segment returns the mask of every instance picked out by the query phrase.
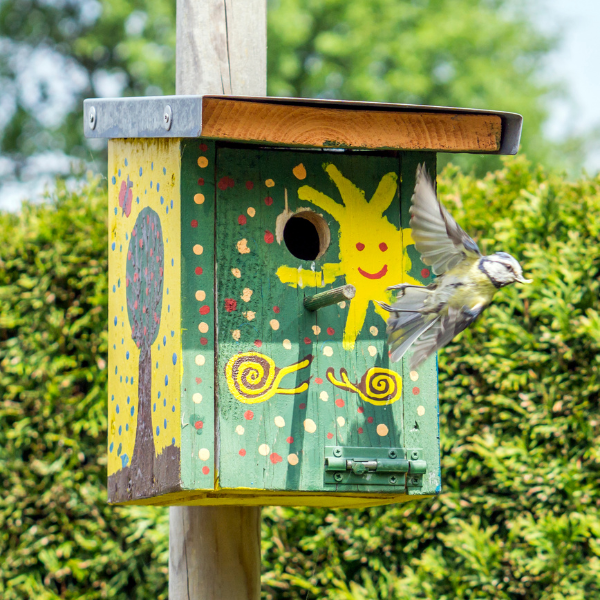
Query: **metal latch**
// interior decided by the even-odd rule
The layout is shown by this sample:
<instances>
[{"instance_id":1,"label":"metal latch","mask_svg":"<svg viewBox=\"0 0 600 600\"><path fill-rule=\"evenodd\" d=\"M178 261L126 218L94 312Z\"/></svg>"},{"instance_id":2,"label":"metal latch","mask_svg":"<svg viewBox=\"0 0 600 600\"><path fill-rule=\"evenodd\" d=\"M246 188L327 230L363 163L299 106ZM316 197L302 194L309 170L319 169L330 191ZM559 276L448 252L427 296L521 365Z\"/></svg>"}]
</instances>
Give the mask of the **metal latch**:
<instances>
[{"instance_id":1,"label":"metal latch","mask_svg":"<svg viewBox=\"0 0 600 600\"><path fill-rule=\"evenodd\" d=\"M387 448L343 447L325 447L325 483L339 485L390 485L396 487L421 487L423 475L426 471L426 463L423 459L421 449Z\"/></svg>"}]
</instances>

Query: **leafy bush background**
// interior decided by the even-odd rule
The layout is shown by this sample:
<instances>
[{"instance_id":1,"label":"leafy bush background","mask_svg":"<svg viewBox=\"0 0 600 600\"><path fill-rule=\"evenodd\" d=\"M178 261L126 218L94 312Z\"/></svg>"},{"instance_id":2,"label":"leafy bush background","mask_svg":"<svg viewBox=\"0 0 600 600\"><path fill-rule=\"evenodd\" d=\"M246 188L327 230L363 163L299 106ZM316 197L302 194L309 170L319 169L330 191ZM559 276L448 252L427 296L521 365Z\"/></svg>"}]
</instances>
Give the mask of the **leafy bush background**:
<instances>
[{"instance_id":1,"label":"leafy bush background","mask_svg":"<svg viewBox=\"0 0 600 600\"><path fill-rule=\"evenodd\" d=\"M480 181L449 166L441 176L439 189L446 203L486 252L502 249L520 257L534 284L503 290L478 324L440 354L440 387L444 493L435 499L367 510L263 509L263 596L272 600L319 598L345 600L429 598L532 599L592 598L600 596L600 431L599 390L600 309L598 276L600 267L600 178L570 182L520 159L506 160L503 168ZM103 188L93 181L74 194L61 187L49 203L27 204L19 215L0 215L0 481L0 597L7 600L73 598L162 599L167 598L168 513L165 509L107 507L106 502L106 210Z\"/></svg>"}]
</instances>

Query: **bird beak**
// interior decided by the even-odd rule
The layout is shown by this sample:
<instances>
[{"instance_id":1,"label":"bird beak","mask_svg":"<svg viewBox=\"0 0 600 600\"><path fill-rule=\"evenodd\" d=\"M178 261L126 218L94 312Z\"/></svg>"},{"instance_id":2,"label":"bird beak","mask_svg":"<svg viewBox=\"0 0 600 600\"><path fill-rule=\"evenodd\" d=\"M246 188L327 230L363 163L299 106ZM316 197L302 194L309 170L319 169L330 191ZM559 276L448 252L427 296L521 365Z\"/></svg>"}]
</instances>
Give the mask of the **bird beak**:
<instances>
[{"instance_id":1,"label":"bird beak","mask_svg":"<svg viewBox=\"0 0 600 600\"><path fill-rule=\"evenodd\" d=\"M533 279L526 279L521 275L517 277L516 280L521 283L528 284L533 282Z\"/></svg>"}]
</instances>

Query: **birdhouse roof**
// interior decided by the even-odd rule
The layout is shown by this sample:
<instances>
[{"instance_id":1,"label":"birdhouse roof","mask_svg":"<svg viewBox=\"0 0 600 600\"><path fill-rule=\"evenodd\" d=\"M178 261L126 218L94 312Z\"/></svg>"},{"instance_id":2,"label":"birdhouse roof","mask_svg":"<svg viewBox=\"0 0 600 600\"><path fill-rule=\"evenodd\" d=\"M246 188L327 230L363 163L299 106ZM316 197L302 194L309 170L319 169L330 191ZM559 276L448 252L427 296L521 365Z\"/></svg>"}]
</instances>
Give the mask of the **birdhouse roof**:
<instances>
[{"instance_id":1,"label":"birdhouse roof","mask_svg":"<svg viewBox=\"0 0 600 600\"><path fill-rule=\"evenodd\" d=\"M107 99L88 99L84 101L84 130L87 138L201 137L234 142L247 142L265 145L373 150L410 150L491 154L517 154L522 126L522 116L515 113L476 109L384 103L292 98L225 96L171 96Z\"/></svg>"}]
</instances>

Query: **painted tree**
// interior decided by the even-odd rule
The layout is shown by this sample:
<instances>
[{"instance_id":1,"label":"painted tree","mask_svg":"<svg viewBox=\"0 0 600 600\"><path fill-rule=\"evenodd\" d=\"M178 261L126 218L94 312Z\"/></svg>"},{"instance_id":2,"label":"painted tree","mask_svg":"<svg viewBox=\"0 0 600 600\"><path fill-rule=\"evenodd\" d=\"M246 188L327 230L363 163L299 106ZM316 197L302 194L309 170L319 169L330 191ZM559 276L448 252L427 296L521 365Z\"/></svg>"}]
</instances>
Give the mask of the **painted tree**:
<instances>
[{"instance_id":1,"label":"painted tree","mask_svg":"<svg viewBox=\"0 0 600 600\"><path fill-rule=\"evenodd\" d=\"M164 257L164 248L160 218L155 211L147 207L142 210L138 216L131 234L127 257L126 274L126 293L128 314L132 338L139 349L138 408L136 436L130 471L133 485L149 486L152 482L153 473L154 445L151 405L152 361L151 348L157 336L160 325L163 293Z\"/></svg>"}]
</instances>

